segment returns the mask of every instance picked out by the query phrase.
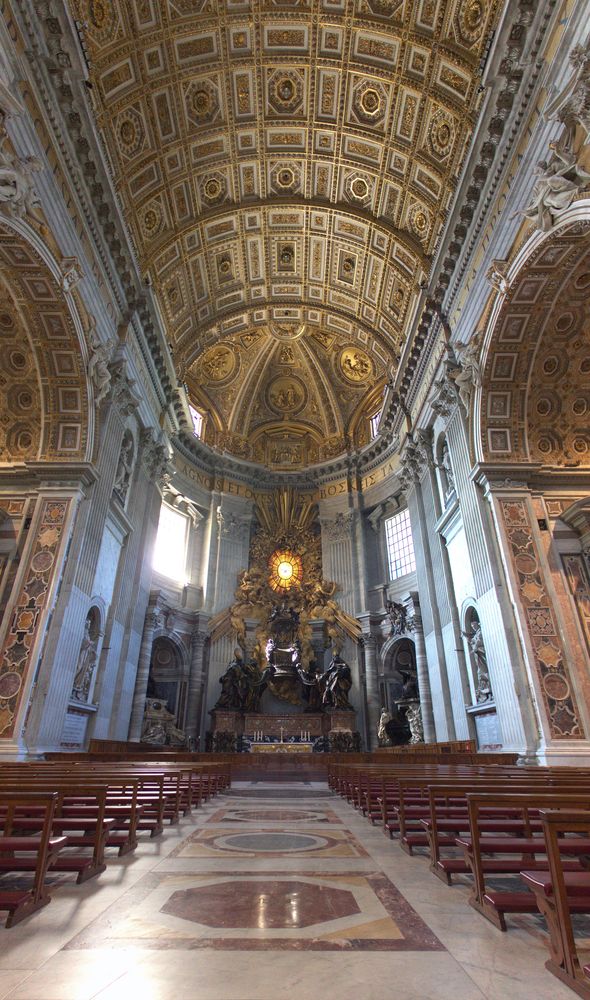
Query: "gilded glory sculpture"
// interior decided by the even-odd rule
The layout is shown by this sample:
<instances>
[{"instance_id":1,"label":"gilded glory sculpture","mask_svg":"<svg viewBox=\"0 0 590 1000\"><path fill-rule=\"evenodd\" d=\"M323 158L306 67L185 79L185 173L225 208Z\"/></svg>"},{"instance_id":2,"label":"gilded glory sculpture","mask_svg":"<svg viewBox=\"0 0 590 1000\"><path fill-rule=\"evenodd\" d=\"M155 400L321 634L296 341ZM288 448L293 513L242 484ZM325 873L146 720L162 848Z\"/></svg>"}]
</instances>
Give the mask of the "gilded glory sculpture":
<instances>
[{"instance_id":1,"label":"gilded glory sculpture","mask_svg":"<svg viewBox=\"0 0 590 1000\"><path fill-rule=\"evenodd\" d=\"M248 710L255 711L265 690L269 689L274 696L311 711L321 706L350 706L345 695L346 673L331 668L316 681L312 665L315 655L311 641L314 620L323 621L325 644L339 654L346 637L358 642L361 631L359 623L341 609L335 598L336 584L322 577L321 539L316 506L311 497L286 489L278 492L269 503L256 506L258 528L250 543L249 567L240 574L234 604L211 621L211 639L213 643L223 636L233 636L240 652L239 671L234 658L221 679L222 691L216 707L240 710L247 704ZM256 623L254 656L246 633ZM237 691L240 683L249 689L246 698ZM243 679L250 671L248 685Z\"/></svg>"}]
</instances>

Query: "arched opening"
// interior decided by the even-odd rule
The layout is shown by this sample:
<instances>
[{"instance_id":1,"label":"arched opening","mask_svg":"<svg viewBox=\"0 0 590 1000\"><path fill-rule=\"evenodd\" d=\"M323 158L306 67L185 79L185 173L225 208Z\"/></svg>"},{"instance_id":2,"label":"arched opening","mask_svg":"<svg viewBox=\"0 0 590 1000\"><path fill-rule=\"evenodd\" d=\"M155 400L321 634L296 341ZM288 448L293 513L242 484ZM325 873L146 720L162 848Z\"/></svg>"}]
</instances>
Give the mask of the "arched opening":
<instances>
[{"instance_id":1,"label":"arched opening","mask_svg":"<svg viewBox=\"0 0 590 1000\"><path fill-rule=\"evenodd\" d=\"M479 405L480 423L476 436L478 457L488 463L540 462L547 466L579 468L590 464L590 434L587 417L590 401L587 385L590 368L590 298L590 219L562 226L544 238L534 237L510 270L507 291L499 295L494 306L484 345L482 383Z\"/></svg>"},{"instance_id":2,"label":"arched opening","mask_svg":"<svg viewBox=\"0 0 590 1000\"><path fill-rule=\"evenodd\" d=\"M390 717L383 727L387 740L380 736L380 741L386 744L399 745L408 744L411 740L412 734L407 717L407 706L403 703L408 701L408 695L414 695L418 699L417 688L416 654L414 641L407 637L399 637L388 649L385 656L383 678L382 707Z\"/></svg>"},{"instance_id":3,"label":"arched opening","mask_svg":"<svg viewBox=\"0 0 590 1000\"><path fill-rule=\"evenodd\" d=\"M586 738L587 662L583 639L577 630L561 562L559 532L555 522L571 500L589 495L590 439L587 416L590 399L586 383L590 369L590 201L577 202L560 216L560 223L548 233L532 235L511 266L492 308L482 355L482 384L475 409L476 458L485 464L485 479L493 485L492 508L506 542L507 572L524 639L523 652L529 681L536 694L543 737L549 742ZM508 473L507 465L519 471Z\"/></svg>"},{"instance_id":4,"label":"arched opening","mask_svg":"<svg viewBox=\"0 0 590 1000\"><path fill-rule=\"evenodd\" d=\"M75 326L72 310L61 285L43 259L24 237L5 224L0 226L0 364L4 377L0 392L0 408L9 418L0 430L0 464L14 464L34 460L81 461L89 459L92 442L90 432L89 389L82 343Z\"/></svg>"},{"instance_id":5,"label":"arched opening","mask_svg":"<svg viewBox=\"0 0 590 1000\"><path fill-rule=\"evenodd\" d=\"M147 692L147 697L157 699L164 703L167 709L174 717L176 727L180 730L184 730L186 710L186 689L187 685L185 665L182 652L176 643L166 636L160 636L154 640L150 665Z\"/></svg>"}]
</instances>

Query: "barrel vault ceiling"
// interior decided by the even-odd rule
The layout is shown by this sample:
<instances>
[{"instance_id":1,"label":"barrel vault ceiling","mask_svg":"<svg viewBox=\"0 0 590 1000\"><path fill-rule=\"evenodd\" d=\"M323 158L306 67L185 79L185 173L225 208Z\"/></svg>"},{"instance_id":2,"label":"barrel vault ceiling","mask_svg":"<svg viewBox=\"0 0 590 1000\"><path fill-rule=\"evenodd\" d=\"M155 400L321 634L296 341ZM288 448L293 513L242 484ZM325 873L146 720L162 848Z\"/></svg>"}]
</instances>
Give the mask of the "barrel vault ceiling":
<instances>
[{"instance_id":1,"label":"barrel vault ceiling","mask_svg":"<svg viewBox=\"0 0 590 1000\"><path fill-rule=\"evenodd\" d=\"M194 404L206 413L206 441L239 457L286 469L314 464L368 441L370 415L378 408L384 384L395 371L422 282L427 279L477 118L479 69L500 10L498 0L120 0L70 0L89 65L93 110L142 274L155 291L180 378L185 381Z\"/></svg>"}]
</instances>

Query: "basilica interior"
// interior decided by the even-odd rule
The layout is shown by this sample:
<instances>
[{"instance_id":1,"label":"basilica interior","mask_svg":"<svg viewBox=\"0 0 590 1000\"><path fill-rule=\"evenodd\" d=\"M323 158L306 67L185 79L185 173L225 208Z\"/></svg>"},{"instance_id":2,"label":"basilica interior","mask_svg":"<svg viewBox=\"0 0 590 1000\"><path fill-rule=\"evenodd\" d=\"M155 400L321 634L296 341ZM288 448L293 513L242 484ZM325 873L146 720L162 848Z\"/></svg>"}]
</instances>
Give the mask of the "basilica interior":
<instances>
[{"instance_id":1,"label":"basilica interior","mask_svg":"<svg viewBox=\"0 0 590 1000\"><path fill-rule=\"evenodd\" d=\"M446 1000L590 997L590 976L575 946L590 948L590 142L590 2L567 0L0 0L0 827L0 920L0 1000L115 1000L134 992L148 1000L305 1000L312 996ZM474 796L486 793L478 835L497 830L511 842L473 852ZM500 783L527 798L525 820L497 802ZM552 805L571 813L567 829L543 812ZM73 852L92 844L92 864Z\"/></svg>"}]
</instances>

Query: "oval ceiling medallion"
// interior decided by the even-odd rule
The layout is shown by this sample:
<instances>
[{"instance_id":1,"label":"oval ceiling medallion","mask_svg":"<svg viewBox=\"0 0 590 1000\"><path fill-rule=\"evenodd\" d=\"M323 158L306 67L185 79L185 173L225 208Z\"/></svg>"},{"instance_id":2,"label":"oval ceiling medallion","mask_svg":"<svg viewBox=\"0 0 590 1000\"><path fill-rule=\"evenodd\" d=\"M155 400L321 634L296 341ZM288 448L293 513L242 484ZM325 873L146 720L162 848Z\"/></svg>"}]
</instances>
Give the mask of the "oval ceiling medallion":
<instances>
[{"instance_id":1,"label":"oval ceiling medallion","mask_svg":"<svg viewBox=\"0 0 590 1000\"><path fill-rule=\"evenodd\" d=\"M350 346L343 349L340 356L340 369L345 378L352 383L359 384L364 382L373 375L373 364L369 356L363 351L355 346Z\"/></svg>"},{"instance_id":2,"label":"oval ceiling medallion","mask_svg":"<svg viewBox=\"0 0 590 1000\"><path fill-rule=\"evenodd\" d=\"M221 343L207 350L198 364L198 372L206 382L218 385L228 381L234 376L238 363L238 359L234 350L229 345Z\"/></svg>"},{"instance_id":3,"label":"oval ceiling medallion","mask_svg":"<svg viewBox=\"0 0 590 1000\"><path fill-rule=\"evenodd\" d=\"M272 380L267 389L267 403L275 413L282 415L294 415L302 410L307 400L307 392L302 382L298 379L290 375L282 375Z\"/></svg>"}]
</instances>

